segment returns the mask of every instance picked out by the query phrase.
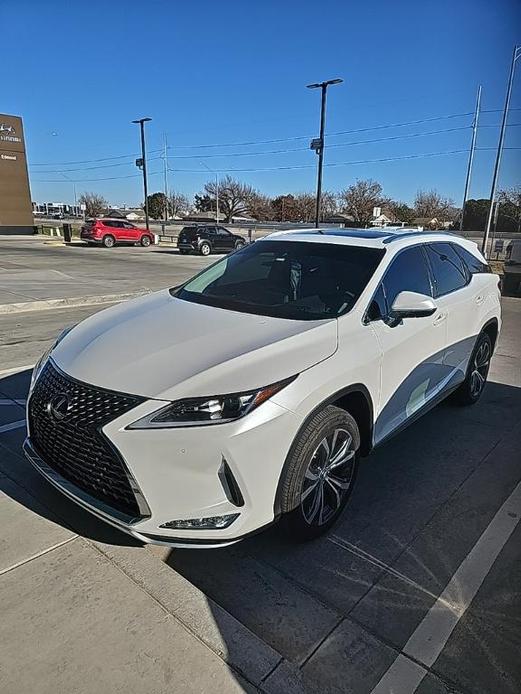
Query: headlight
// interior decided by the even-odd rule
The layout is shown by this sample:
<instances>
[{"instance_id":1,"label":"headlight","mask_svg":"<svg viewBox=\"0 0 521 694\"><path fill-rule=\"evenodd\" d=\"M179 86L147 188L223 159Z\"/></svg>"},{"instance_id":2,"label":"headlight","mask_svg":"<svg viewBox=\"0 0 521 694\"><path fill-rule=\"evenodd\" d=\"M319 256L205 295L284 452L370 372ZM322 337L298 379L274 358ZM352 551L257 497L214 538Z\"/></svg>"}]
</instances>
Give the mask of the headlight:
<instances>
[{"instance_id":1,"label":"headlight","mask_svg":"<svg viewBox=\"0 0 521 694\"><path fill-rule=\"evenodd\" d=\"M73 325L66 328L60 333L56 339L46 351L42 355L36 364L32 372L30 388L31 390L47 361L51 353L55 348L63 339L75 326Z\"/></svg>"},{"instance_id":2,"label":"headlight","mask_svg":"<svg viewBox=\"0 0 521 694\"><path fill-rule=\"evenodd\" d=\"M138 420L127 427L129 429L170 428L177 427L198 426L224 423L236 420L246 415L275 394L294 380L296 376L289 378L259 389L240 393L184 399L176 401Z\"/></svg>"}]
</instances>

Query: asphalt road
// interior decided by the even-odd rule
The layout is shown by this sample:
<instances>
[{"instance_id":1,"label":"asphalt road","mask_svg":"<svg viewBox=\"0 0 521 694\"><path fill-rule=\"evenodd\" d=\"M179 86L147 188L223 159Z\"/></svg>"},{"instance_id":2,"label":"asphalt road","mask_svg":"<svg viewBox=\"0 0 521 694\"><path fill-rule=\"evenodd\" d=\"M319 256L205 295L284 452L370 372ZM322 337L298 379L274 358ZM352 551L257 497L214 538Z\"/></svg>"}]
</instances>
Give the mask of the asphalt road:
<instances>
[{"instance_id":1,"label":"asphalt road","mask_svg":"<svg viewBox=\"0 0 521 694\"><path fill-rule=\"evenodd\" d=\"M503 299L504 324L483 397L475 407L459 408L444 402L363 462L349 508L331 535L312 543L292 547L273 529L233 547L211 552L139 546L68 502L30 467L21 454L23 411L30 373L0 374L0 601L3 607L0 628L0 690L7 692L103 691L150 692L264 691L273 694L349 692L356 694L412 694L518 694L521 675L519 648L521 637L521 469L521 299ZM2 369L32 363L58 330L96 309L92 307L0 316ZM189 272L183 258L152 260L162 267L159 287L169 273ZM135 273L145 260L133 261L134 249L123 250L131 269L119 268L119 275Z\"/></svg>"}]
</instances>

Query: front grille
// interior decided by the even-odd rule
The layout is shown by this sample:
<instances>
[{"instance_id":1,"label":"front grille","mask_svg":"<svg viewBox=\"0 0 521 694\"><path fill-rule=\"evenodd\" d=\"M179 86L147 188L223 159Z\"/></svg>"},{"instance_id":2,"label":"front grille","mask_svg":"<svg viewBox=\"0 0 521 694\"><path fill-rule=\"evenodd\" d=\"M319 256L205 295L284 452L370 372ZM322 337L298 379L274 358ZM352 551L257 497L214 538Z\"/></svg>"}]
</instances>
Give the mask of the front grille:
<instances>
[{"instance_id":1,"label":"front grille","mask_svg":"<svg viewBox=\"0 0 521 694\"><path fill-rule=\"evenodd\" d=\"M57 370L49 359L37 381L29 401L29 423L31 440L36 450L46 464L67 480L91 496L123 514L134 518L140 516L140 510L121 456L112 446L100 430L104 425L139 405L143 400L136 396L100 389L73 379ZM59 405L60 399L63 419L58 419L52 412L51 402ZM68 403L63 404L62 396L66 396Z\"/></svg>"}]
</instances>

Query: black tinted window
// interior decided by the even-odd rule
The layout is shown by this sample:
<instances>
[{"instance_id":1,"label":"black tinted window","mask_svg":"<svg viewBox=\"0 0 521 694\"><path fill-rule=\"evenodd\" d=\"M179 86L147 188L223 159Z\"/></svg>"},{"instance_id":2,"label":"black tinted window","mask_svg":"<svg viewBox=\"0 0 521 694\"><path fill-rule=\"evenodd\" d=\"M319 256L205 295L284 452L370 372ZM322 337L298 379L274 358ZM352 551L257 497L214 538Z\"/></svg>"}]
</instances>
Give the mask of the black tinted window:
<instances>
[{"instance_id":1,"label":"black tinted window","mask_svg":"<svg viewBox=\"0 0 521 694\"><path fill-rule=\"evenodd\" d=\"M481 260L472 253L464 248L460 246L453 246L458 254L463 260L470 273L470 274L489 273L491 272L489 265Z\"/></svg>"},{"instance_id":2,"label":"black tinted window","mask_svg":"<svg viewBox=\"0 0 521 694\"><path fill-rule=\"evenodd\" d=\"M432 297L432 293L428 269L423 252L419 246L415 246L407 249L401 252L393 261L384 278L383 282L387 301L388 309L391 308L397 295L402 291L410 291L415 292Z\"/></svg>"},{"instance_id":3,"label":"black tinted window","mask_svg":"<svg viewBox=\"0 0 521 694\"><path fill-rule=\"evenodd\" d=\"M467 276L460 257L449 243L434 243L426 246L427 253L433 270L435 283L436 295L441 296L461 288L467 284Z\"/></svg>"},{"instance_id":4,"label":"black tinted window","mask_svg":"<svg viewBox=\"0 0 521 694\"><path fill-rule=\"evenodd\" d=\"M172 294L181 299L238 311L291 319L316 320L336 317L350 310L370 279L384 254L385 250L344 245L286 241L259 241L222 260L201 273Z\"/></svg>"},{"instance_id":5,"label":"black tinted window","mask_svg":"<svg viewBox=\"0 0 521 694\"><path fill-rule=\"evenodd\" d=\"M366 316L366 320L371 321L375 321L380 319L387 315L387 311L385 297L383 289L383 285L380 285L371 302L368 308Z\"/></svg>"}]
</instances>

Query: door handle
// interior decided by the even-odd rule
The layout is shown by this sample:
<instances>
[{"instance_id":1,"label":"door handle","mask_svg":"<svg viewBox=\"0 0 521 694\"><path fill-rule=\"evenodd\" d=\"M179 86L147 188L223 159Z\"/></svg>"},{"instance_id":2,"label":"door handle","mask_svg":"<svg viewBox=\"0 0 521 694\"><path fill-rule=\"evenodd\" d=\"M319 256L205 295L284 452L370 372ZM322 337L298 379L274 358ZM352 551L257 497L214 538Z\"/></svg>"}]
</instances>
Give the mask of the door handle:
<instances>
[{"instance_id":1,"label":"door handle","mask_svg":"<svg viewBox=\"0 0 521 694\"><path fill-rule=\"evenodd\" d=\"M438 315L433 322L434 327L435 326L441 324L446 318L447 317L447 313L439 313Z\"/></svg>"}]
</instances>

